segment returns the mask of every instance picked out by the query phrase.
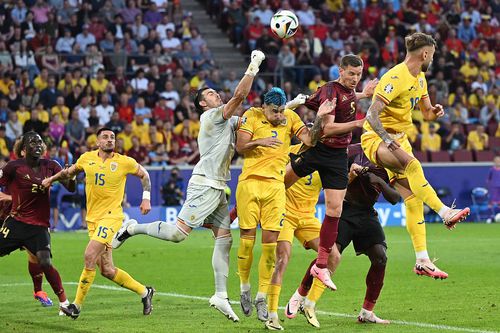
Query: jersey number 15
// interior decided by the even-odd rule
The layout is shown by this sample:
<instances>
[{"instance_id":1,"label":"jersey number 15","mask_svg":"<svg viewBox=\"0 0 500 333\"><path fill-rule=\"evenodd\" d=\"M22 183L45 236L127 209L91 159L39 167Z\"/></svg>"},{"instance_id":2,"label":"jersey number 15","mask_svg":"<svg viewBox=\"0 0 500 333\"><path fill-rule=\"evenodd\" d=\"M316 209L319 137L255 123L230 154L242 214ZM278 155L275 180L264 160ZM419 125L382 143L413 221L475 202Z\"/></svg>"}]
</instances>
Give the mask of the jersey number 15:
<instances>
[{"instance_id":1,"label":"jersey number 15","mask_svg":"<svg viewBox=\"0 0 500 333\"><path fill-rule=\"evenodd\" d=\"M105 174L103 174L95 173L95 185L102 186L105 184L105 180L104 179Z\"/></svg>"}]
</instances>

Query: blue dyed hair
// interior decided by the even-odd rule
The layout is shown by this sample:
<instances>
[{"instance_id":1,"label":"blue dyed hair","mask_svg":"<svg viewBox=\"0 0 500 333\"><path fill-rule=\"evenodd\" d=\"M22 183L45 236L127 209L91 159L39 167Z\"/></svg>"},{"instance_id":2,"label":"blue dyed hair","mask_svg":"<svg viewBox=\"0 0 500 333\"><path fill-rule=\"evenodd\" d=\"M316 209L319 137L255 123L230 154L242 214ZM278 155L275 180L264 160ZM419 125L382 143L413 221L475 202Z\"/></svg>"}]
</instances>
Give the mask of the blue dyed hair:
<instances>
[{"instance_id":1,"label":"blue dyed hair","mask_svg":"<svg viewBox=\"0 0 500 333\"><path fill-rule=\"evenodd\" d=\"M273 104L279 106L286 104L286 96L284 92L281 88L276 87L272 87L265 95L264 98L264 102L266 105Z\"/></svg>"}]
</instances>

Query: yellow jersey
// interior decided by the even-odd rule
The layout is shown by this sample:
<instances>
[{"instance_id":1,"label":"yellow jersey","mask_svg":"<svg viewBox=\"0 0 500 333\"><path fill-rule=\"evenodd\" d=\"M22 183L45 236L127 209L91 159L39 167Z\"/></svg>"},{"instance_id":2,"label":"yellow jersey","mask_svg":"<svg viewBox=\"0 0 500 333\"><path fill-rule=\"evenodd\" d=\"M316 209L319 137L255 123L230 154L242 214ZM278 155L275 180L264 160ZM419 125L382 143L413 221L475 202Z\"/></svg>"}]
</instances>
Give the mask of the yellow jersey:
<instances>
[{"instance_id":1,"label":"yellow jersey","mask_svg":"<svg viewBox=\"0 0 500 333\"><path fill-rule=\"evenodd\" d=\"M116 153L110 158L104 161L98 155L98 150L87 152L80 156L76 163L77 170L85 172L86 178L86 185L87 215L86 220L90 222L97 222L103 219L110 219L123 220L124 216L122 206L126 180L128 174L136 174L139 167L138 163L132 158Z\"/></svg>"},{"instance_id":2,"label":"yellow jersey","mask_svg":"<svg viewBox=\"0 0 500 333\"><path fill-rule=\"evenodd\" d=\"M238 130L251 135L251 140L274 137L280 140L283 144L277 148L265 147L260 146L244 153L244 162L239 181L242 181L251 176L270 179L275 179L282 182L284 181L285 169L289 159L288 154L291 140L294 135L298 136L305 126L301 119L294 111L288 109L284 110L285 122L277 126L273 126L267 119L262 108L251 108L243 114L243 123Z\"/></svg>"},{"instance_id":3,"label":"yellow jersey","mask_svg":"<svg viewBox=\"0 0 500 333\"><path fill-rule=\"evenodd\" d=\"M422 135L421 144L421 150L424 151L430 151L434 152L442 150L441 149L441 138L437 133L433 135L428 134L424 134Z\"/></svg>"},{"instance_id":4,"label":"yellow jersey","mask_svg":"<svg viewBox=\"0 0 500 333\"><path fill-rule=\"evenodd\" d=\"M375 89L373 99L379 98L387 105L380 114L380 119L383 126L386 130L391 130L398 133L405 133L412 128L412 112L421 99L428 98L427 83L424 72L420 72L416 77L410 73L405 63L400 63L383 75ZM372 131L370 124L365 121L364 126L365 131Z\"/></svg>"},{"instance_id":5,"label":"yellow jersey","mask_svg":"<svg viewBox=\"0 0 500 333\"><path fill-rule=\"evenodd\" d=\"M315 172L298 180L292 186L286 190L286 210L291 212L294 215L314 215L318 199L322 186L321 180L318 172L316 170ZM297 145L293 145L290 149L290 153L297 154L302 144Z\"/></svg>"}]
</instances>

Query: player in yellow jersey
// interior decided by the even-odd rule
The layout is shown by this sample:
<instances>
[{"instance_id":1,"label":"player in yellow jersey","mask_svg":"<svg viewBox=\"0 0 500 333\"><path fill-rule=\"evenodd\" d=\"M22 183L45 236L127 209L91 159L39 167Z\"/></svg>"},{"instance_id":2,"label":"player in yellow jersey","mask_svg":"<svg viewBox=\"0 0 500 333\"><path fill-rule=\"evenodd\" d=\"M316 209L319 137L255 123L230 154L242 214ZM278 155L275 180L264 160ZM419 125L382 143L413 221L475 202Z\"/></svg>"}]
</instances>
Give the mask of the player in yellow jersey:
<instances>
[{"instance_id":1,"label":"player in yellow jersey","mask_svg":"<svg viewBox=\"0 0 500 333\"><path fill-rule=\"evenodd\" d=\"M423 202L439 214L447 228L452 229L459 222L465 219L470 212L470 208L458 209L444 205L438 197L432 187L425 178L421 164L413 155L411 146L408 140L407 133L412 125L412 118L411 114L414 108L418 106L421 110L425 120L434 120L444 115L443 107L438 104L432 105L428 95L425 74L432 61L436 46L436 41L429 35L422 33L415 33L405 38L407 55L403 63L398 64L386 73L381 79L377 87L364 124L365 133L361 137L362 148L372 163L377 164L387 169L390 178L395 180L395 186L405 201L407 223L407 229L410 234L416 254L417 261L414 269L415 273L436 278L447 278L447 274L436 267L430 259L427 252L423 207Z\"/></svg>"},{"instance_id":2,"label":"player in yellow jersey","mask_svg":"<svg viewBox=\"0 0 500 333\"><path fill-rule=\"evenodd\" d=\"M268 320L266 298L269 282L274 268L276 243L285 217L285 193L284 178L286 165L288 161L288 153L292 137L296 136L304 143L310 145L310 135L309 131L296 113L289 109L285 109L286 98L282 89L275 87L265 94L263 108L250 108L243 116L244 121L237 134L236 150L244 156L244 165L240 176L236 193L240 231L240 244L238 252L238 273L240 277L240 303L244 314L250 317L252 309L249 278L253 257L253 250L257 226L260 224L262 229L262 253L259 263L259 286L255 302L258 318L262 321ZM321 107L330 113L331 103L324 103Z\"/></svg>"},{"instance_id":3,"label":"player in yellow jersey","mask_svg":"<svg viewBox=\"0 0 500 333\"><path fill-rule=\"evenodd\" d=\"M322 186L319 173L316 171L311 174L300 179L286 190L286 214L282 229L277 240L276 261L276 265L271 280L268 291L268 300L269 318L264 325L271 330L281 330L282 328L279 321L277 311L281 289L282 279L288 265L289 259L291 255L292 242L294 237L298 239L305 249L312 249L317 252L319 244L319 237L321 226L320 222L315 216L316 206ZM334 266L336 260L340 260L340 255L336 247L334 247L329 257L329 266ZM295 145L290 148L291 158L296 158L301 145ZM285 311L288 318L294 318L297 312L291 313L287 307ZM307 291L302 292L307 296Z\"/></svg>"},{"instance_id":4,"label":"player in yellow jersey","mask_svg":"<svg viewBox=\"0 0 500 333\"><path fill-rule=\"evenodd\" d=\"M83 303L96 275L96 266L98 266L103 276L121 286L137 293L142 299L144 315L149 315L152 310L152 299L154 292L154 288L144 286L135 280L126 272L113 265L111 242L115 233L120 229L124 216L121 204L123 199L127 174L135 175L141 179L143 190L143 199L140 206L141 214L146 214L151 210L150 197L151 184L148 172L133 159L114 152L115 144L115 135L110 128L101 128L97 133L97 140L98 150L84 153L75 164L44 180L42 184L48 188L54 181L73 177L83 171L86 176L86 195L88 212L86 217L90 239L85 251L85 266L79 280L75 301L66 307L61 307L61 312L74 319L78 318Z\"/></svg>"}]
</instances>

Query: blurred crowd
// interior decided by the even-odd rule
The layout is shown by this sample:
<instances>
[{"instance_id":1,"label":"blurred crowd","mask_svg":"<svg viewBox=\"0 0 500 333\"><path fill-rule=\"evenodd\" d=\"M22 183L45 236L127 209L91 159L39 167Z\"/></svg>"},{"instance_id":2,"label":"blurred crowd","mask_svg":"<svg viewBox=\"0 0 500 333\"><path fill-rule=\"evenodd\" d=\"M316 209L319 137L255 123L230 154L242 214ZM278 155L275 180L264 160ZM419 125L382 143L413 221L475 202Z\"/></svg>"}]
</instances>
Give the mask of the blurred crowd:
<instances>
[{"instance_id":1,"label":"blurred crowd","mask_svg":"<svg viewBox=\"0 0 500 333\"><path fill-rule=\"evenodd\" d=\"M65 163L74 163L79 155L95 147L97 129L102 126L111 127L117 134L117 151L133 157L141 164L156 166L195 164L199 159L197 140L200 116L192 102L193 91L204 86L214 88L228 101L240 79L235 72L223 73L213 56L191 13L184 10L180 0L8 0L0 2L0 156L4 161L13 158L11 151L16 138L26 131L33 130L41 134L51 153ZM339 57L348 53L360 54L364 61L364 77L359 89L369 80L382 75L404 57L404 36L413 31L423 31L434 35L439 45L428 78L430 99L445 106L446 116L437 123L426 123L419 112L414 113L415 129L410 136L416 150L437 152L469 150L471 160L491 157L475 151L494 152L500 145L498 80L500 76L497 64L500 37L498 1L410 1L388 0L268 1L201 1L210 16L228 35L231 42L245 55L256 48L265 50L267 58L243 108L262 105L261 95L278 75L289 100L300 92L311 93L327 81L339 78ZM294 10L300 21L300 29L293 38L283 41L273 36L268 27L271 16L279 9ZM315 114L302 108L297 110L305 122L313 122ZM359 101L358 117L363 118L370 101Z\"/></svg>"},{"instance_id":2,"label":"blurred crowd","mask_svg":"<svg viewBox=\"0 0 500 333\"><path fill-rule=\"evenodd\" d=\"M227 33L231 42L245 54L256 48L266 50L266 71L278 73L282 76L292 96L299 90L310 93L329 80L336 80L339 75L339 58L351 52L360 55L364 61L364 79L360 82L359 91L370 80L381 76L405 57L404 36L414 32L424 32L433 35L438 45L431 70L427 74L429 94L433 104L438 103L445 107L446 116L437 123L426 123L418 110L413 116L415 127L410 136L415 150L425 152L470 150L475 152L500 148L500 130L499 95L500 69L497 64L500 53L500 2L493 0L432 0L416 1L394 0L346 0L310 1L295 0L285 1L262 0L246 1L207 1L207 11ZM300 22L300 29L293 38L281 40L273 35L269 28L271 17L276 11L284 9L294 11ZM363 118L370 102L366 100L358 104L358 117ZM490 154L469 154L471 158L491 160L494 150ZM314 116L300 109L304 120L308 121Z\"/></svg>"}]
</instances>

